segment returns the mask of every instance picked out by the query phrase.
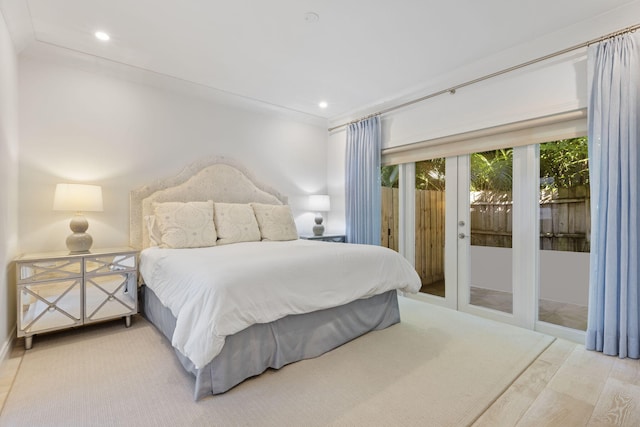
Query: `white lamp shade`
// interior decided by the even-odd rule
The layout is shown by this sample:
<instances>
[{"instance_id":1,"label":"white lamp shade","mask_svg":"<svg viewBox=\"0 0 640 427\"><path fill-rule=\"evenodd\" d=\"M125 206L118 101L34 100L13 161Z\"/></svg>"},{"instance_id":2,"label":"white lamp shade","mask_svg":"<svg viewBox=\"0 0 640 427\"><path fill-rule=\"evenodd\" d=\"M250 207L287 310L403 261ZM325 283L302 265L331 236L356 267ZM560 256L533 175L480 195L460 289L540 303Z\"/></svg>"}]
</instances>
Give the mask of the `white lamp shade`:
<instances>
[{"instance_id":1,"label":"white lamp shade","mask_svg":"<svg viewBox=\"0 0 640 427\"><path fill-rule=\"evenodd\" d=\"M330 211L330 195L310 195L309 198L309 210L316 212L325 212Z\"/></svg>"},{"instance_id":2,"label":"white lamp shade","mask_svg":"<svg viewBox=\"0 0 640 427\"><path fill-rule=\"evenodd\" d=\"M80 184L57 184L55 191L53 210L60 211L74 211L78 212L99 211L103 210L102 190L101 186Z\"/></svg>"}]
</instances>

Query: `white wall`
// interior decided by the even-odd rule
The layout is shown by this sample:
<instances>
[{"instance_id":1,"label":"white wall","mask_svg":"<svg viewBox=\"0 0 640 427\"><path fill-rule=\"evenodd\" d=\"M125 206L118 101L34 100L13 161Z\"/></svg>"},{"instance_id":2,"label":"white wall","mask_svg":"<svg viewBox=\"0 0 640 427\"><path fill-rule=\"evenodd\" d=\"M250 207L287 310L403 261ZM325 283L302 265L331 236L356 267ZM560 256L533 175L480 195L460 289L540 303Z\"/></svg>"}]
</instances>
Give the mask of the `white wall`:
<instances>
[{"instance_id":1,"label":"white wall","mask_svg":"<svg viewBox=\"0 0 640 427\"><path fill-rule=\"evenodd\" d=\"M327 220L326 229L328 233L344 234L346 229L345 216L345 161L346 141L344 132L336 132L329 136L328 147L328 155L327 178L328 193L331 197L331 212Z\"/></svg>"},{"instance_id":2,"label":"white wall","mask_svg":"<svg viewBox=\"0 0 640 427\"><path fill-rule=\"evenodd\" d=\"M31 53L21 54L19 68L21 147L19 161L19 239L21 251L64 250L71 213L51 211L55 184L61 182L82 182L103 186L104 212L87 213L95 247L128 245L129 192L156 179L173 176L189 163L206 156L225 156L241 162L266 183L289 197L300 232L304 233L312 229L313 215L305 210L306 194L326 192L327 126L326 121L238 99L213 93L201 87L180 88L181 82L170 81L168 90L157 86L158 76L105 63L95 59L66 58L67 52L48 49L43 55L36 43Z\"/></svg>"},{"instance_id":3,"label":"white wall","mask_svg":"<svg viewBox=\"0 0 640 427\"><path fill-rule=\"evenodd\" d=\"M18 159L18 103L17 80L17 59L4 18L0 11L0 262L3 267L0 276L0 319L0 362L5 354L13 337L13 329L16 323L15 286L14 271L11 262L17 253L17 220L18 216L17 203Z\"/></svg>"}]
</instances>

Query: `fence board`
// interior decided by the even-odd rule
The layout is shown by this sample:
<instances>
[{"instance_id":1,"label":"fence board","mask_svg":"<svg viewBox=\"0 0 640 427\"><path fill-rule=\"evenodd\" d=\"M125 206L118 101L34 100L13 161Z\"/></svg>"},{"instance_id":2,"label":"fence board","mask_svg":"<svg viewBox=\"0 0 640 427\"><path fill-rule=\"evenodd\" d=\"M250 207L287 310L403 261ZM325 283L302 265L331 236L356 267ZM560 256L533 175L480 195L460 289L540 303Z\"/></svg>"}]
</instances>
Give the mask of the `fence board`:
<instances>
[{"instance_id":1,"label":"fence board","mask_svg":"<svg viewBox=\"0 0 640 427\"><path fill-rule=\"evenodd\" d=\"M398 211L398 196L397 189L382 187L381 196L382 207L381 218L381 245L397 251L398 247L397 239L398 235L398 223L397 219Z\"/></svg>"}]
</instances>

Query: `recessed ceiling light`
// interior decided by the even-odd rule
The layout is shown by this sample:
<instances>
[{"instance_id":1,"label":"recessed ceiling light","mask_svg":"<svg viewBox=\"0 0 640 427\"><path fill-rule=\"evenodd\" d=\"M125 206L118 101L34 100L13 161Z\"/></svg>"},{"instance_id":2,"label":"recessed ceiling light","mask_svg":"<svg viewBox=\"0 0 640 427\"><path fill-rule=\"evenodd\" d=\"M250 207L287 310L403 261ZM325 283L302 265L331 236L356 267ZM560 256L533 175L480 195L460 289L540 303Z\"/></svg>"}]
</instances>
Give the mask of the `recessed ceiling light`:
<instances>
[{"instance_id":1,"label":"recessed ceiling light","mask_svg":"<svg viewBox=\"0 0 640 427\"><path fill-rule=\"evenodd\" d=\"M319 108L324 109L328 107L328 103L324 101L320 101L322 102L318 102L320 103L318 104Z\"/></svg>"},{"instance_id":2,"label":"recessed ceiling light","mask_svg":"<svg viewBox=\"0 0 640 427\"><path fill-rule=\"evenodd\" d=\"M98 31L94 33L94 34L96 38L102 41L108 41L110 38L110 36L106 33L102 31Z\"/></svg>"}]
</instances>

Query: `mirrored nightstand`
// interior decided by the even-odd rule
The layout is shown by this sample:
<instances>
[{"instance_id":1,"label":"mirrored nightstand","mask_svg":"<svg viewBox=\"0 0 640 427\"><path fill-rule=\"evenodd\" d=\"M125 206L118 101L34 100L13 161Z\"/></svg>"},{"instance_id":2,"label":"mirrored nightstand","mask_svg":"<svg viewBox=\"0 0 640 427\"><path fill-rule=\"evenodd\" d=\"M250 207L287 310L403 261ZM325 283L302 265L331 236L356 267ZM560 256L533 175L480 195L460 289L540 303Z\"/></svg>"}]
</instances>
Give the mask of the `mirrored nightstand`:
<instances>
[{"instance_id":1,"label":"mirrored nightstand","mask_svg":"<svg viewBox=\"0 0 640 427\"><path fill-rule=\"evenodd\" d=\"M137 313L137 251L130 248L116 248L114 249L93 250L88 253L76 254L57 252L24 255L16 259L17 289L17 337L25 337L25 349L31 349L33 335L83 325L99 321L124 317L126 326L130 326L131 316Z\"/></svg>"}]
</instances>

